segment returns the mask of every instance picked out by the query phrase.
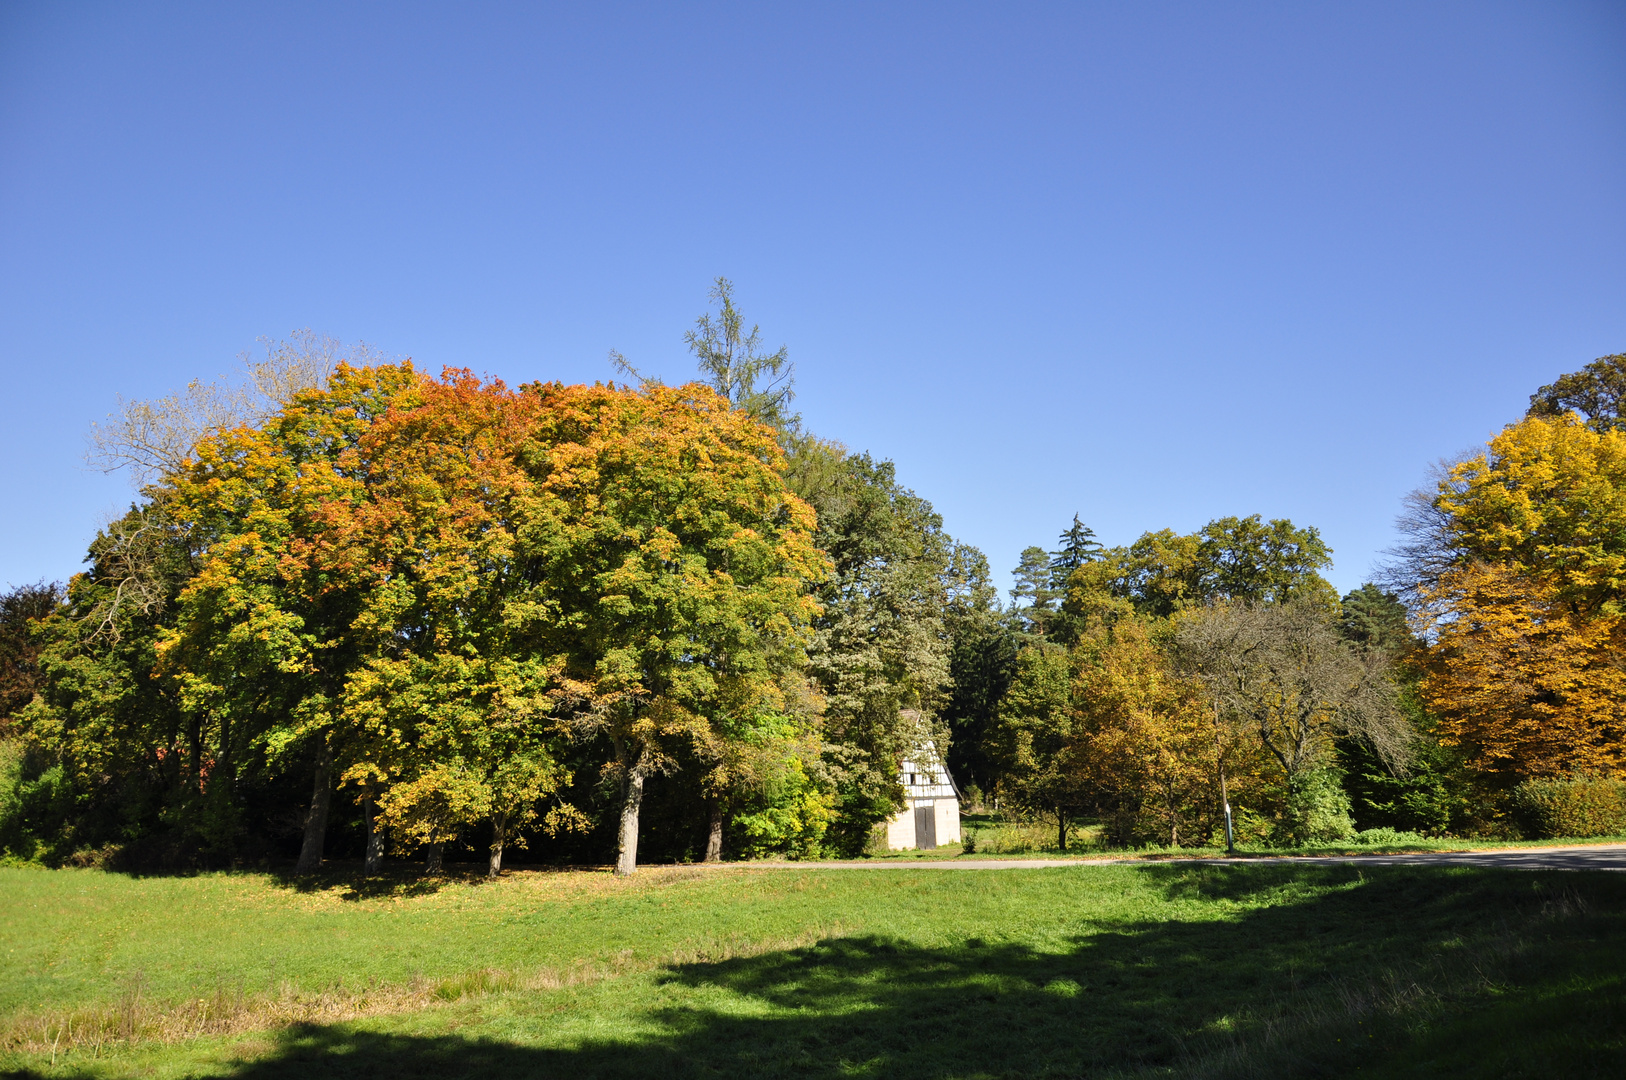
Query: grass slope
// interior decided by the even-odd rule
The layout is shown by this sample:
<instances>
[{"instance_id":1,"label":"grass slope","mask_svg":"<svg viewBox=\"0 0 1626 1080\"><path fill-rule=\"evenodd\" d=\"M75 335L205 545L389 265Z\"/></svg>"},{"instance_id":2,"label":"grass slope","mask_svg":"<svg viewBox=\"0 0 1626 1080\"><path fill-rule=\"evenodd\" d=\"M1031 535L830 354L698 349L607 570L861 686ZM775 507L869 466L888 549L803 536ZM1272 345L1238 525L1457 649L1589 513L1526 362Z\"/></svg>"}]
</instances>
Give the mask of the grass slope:
<instances>
[{"instance_id":1,"label":"grass slope","mask_svg":"<svg viewBox=\"0 0 1626 1080\"><path fill-rule=\"evenodd\" d=\"M388 879L350 884L336 878L302 888L263 874L134 879L91 871L0 870L0 1011L13 1075L201 1077L822 1076L1619 1076L1626 1064L1626 876L1465 869L1146 864L987 873L664 870L621 881L602 874L522 873L492 884Z\"/></svg>"}]
</instances>

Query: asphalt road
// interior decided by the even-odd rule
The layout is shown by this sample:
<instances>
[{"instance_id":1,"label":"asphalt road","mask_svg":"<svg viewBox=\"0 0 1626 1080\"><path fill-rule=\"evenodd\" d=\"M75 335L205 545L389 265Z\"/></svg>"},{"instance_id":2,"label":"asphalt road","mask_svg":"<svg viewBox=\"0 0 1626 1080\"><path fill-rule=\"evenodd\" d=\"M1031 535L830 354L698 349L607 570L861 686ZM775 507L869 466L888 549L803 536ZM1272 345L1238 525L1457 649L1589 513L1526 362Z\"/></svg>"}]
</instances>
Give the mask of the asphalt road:
<instances>
[{"instance_id":1,"label":"asphalt road","mask_svg":"<svg viewBox=\"0 0 1626 1080\"><path fill-rule=\"evenodd\" d=\"M1271 856L1134 859L1091 858L1087 859L897 859L713 864L722 867L877 870L905 869L928 870L995 870L1145 863L1198 862L1209 864L1400 865L1450 866L1455 865L1531 870L1593 870L1626 871L1626 845L1614 844L1421 853L1319 856Z\"/></svg>"}]
</instances>

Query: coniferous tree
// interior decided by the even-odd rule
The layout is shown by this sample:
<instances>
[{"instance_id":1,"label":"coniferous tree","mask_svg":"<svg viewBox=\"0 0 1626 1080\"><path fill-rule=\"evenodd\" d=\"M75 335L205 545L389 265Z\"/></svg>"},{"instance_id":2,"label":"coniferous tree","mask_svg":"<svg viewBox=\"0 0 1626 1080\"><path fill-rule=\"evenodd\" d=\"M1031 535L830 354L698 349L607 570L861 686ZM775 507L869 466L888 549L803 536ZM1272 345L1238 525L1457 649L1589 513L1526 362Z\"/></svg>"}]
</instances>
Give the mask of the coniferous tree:
<instances>
[{"instance_id":1,"label":"coniferous tree","mask_svg":"<svg viewBox=\"0 0 1626 1080\"><path fill-rule=\"evenodd\" d=\"M1027 547L1021 552L1019 564L1012 572L1014 584L1010 592L1014 609L1021 621L1025 632L1037 637L1044 637L1049 621L1057 608L1058 592L1054 587L1050 553L1037 545Z\"/></svg>"},{"instance_id":2,"label":"coniferous tree","mask_svg":"<svg viewBox=\"0 0 1626 1080\"><path fill-rule=\"evenodd\" d=\"M1050 553L1051 589L1064 595L1071 573L1084 564L1101 558L1104 547L1096 538L1094 530L1081 522L1079 516L1075 513L1071 527L1061 534L1059 549Z\"/></svg>"}]
</instances>

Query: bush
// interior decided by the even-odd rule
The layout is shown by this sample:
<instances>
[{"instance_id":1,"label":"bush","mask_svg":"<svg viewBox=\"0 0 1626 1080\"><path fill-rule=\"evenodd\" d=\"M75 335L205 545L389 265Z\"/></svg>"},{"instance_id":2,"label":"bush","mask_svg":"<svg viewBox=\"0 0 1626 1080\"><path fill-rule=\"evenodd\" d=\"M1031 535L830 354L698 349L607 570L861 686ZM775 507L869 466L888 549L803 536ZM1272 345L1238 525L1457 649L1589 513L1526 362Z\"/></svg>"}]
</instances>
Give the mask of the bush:
<instances>
[{"instance_id":1,"label":"bush","mask_svg":"<svg viewBox=\"0 0 1626 1080\"><path fill-rule=\"evenodd\" d=\"M1272 839L1279 847L1347 840L1355 834L1350 798L1341 785L1342 775L1335 770L1327 769L1303 774L1295 778Z\"/></svg>"},{"instance_id":2,"label":"bush","mask_svg":"<svg viewBox=\"0 0 1626 1080\"><path fill-rule=\"evenodd\" d=\"M53 862L71 853L73 846L67 822L71 815L74 800L63 769L26 749L18 740L0 740L0 855L11 860Z\"/></svg>"},{"instance_id":3,"label":"bush","mask_svg":"<svg viewBox=\"0 0 1626 1080\"><path fill-rule=\"evenodd\" d=\"M1543 779L1526 781L1514 789L1510 803L1512 814L1526 836L1537 838L1571 837L1580 838L1626 834L1626 782L1601 776L1576 776L1568 779Z\"/></svg>"}]
</instances>

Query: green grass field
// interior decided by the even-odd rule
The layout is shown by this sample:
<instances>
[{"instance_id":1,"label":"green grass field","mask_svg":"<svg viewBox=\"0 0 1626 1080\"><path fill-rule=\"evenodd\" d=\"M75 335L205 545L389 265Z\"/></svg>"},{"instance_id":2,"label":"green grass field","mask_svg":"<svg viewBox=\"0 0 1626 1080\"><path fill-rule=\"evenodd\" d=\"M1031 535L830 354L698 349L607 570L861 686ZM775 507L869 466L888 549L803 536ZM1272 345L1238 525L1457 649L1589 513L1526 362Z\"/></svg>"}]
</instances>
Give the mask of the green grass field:
<instances>
[{"instance_id":1,"label":"green grass field","mask_svg":"<svg viewBox=\"0 0 1626 1080\"><path fill-rule=\"evenodd\" d=\"M601 873L517 872L495 882L398 876L363 881L340 869L312 884L257 873L135 878L89 870L0 869L0 1028L9 1075L203 1077L803 1076L948 1077L1043 1076L1617 1076L1626 1074L1626 875L1435 868L1244 866L1145 863L997 872L653 869L625 881Z\"/></svg>"}]
</instances>

